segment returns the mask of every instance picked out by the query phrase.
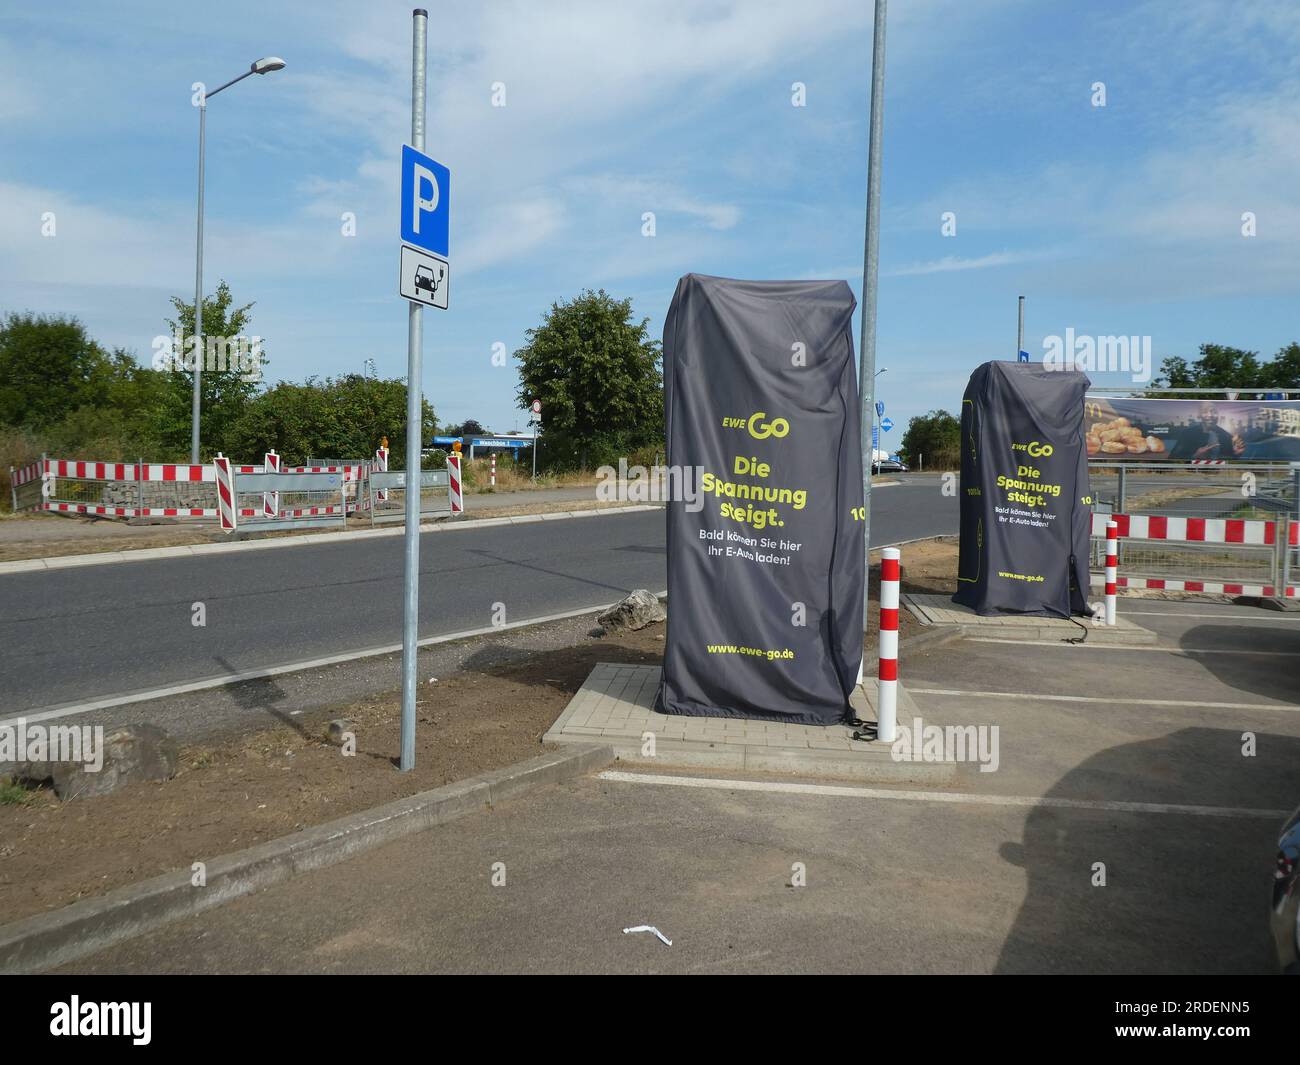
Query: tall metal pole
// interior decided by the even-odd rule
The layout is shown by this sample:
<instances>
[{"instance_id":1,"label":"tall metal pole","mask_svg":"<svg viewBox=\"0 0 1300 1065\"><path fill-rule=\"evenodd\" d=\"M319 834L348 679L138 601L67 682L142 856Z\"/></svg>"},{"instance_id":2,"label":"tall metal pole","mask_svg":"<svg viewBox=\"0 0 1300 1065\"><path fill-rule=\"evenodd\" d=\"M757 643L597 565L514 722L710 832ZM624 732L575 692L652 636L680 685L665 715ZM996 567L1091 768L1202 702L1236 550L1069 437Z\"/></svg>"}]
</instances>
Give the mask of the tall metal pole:
<instances>
[{"instance_id":1,"label":"tall metal pole","mask_svg":"<svg viewBox=\"0 0 1300 1065\"><path fill-rule=\"evenodd\" d=\"M408 360L405 501L405 570L401 739L399 769L404 772L415 768L415 742L418 640L420 527L422 432L422 307L411 301L408 305ZM425 92L427 11L416 8L413 12L413 51L411 145L421 151L425 148Z\"/></svg>"},{"instance_id":2,"label":"tall metal pole","mask_svg":"<svg viewBox=\"0 0 1300 1065\"><path fill-rule=\"evenodd\" d=\"M537 434L538 420L535 413L532 420L533 430L532 459L532 481L536 480L537 442Z\"/></svg>"},{"instance_id":3,"label":"tall metal pole","mask_svg":"<svg viewBox=\"0 0 1300 1065\"><path fill-rule=\"evenodd\" d=\"M198 464L200 460L201 375L203 355L202 292L203 257L204 187L206 96L199 105L200 117L198 176L195 306L194 315L194 370L192 403L191 464Z\"/></svg>"},{"instance_id":4,"label":"tall metal pole","mask_svg":"<svg viewBox=\"0 0 1300 1065\"><path fill-rule=\"evenodd\" d=\"M871 504L870 500L871 474L873 458L872 436L875 396L875 362L879 237L878 233L881 165L886 14L887 0L875 0L873 36L872 83L871 87L865 241L860 334L861 341L859 375L862 409L861 422L864 502L863 541L865 572L869 572ZM864 584L863 624L865 633L869 615L868 599Z\"/></svg>"},{"instance_id":5,"label":"tall metal pole","mask_svg":"<svg viewBox=\"0 0 1300 1065\"><path fill-rule=\"evenodd\" d=\"M1024 313L1025 297L1022 295L1018 297L1018 328L1017 341L1016 360L1020 361L1020 352L1024 350Z\"/></svg>"}]
</instances>

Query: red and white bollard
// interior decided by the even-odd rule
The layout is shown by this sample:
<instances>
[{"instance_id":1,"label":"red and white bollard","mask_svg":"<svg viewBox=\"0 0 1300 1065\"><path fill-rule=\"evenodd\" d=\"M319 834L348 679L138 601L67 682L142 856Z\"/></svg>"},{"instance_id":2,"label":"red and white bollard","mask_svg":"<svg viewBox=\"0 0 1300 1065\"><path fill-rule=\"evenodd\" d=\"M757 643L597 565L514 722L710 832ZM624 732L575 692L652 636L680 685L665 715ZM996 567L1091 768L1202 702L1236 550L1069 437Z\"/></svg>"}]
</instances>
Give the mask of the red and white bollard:
<instances>
[{"instance_id":1,"label":"red and white bollard","mask_svg":"<svg viewBox=\"0 0 1300 1065\"><path fill-rule=\"evenodd\" d=\"M461 456L456 453L450 453L446 461L448 473L450 506L452 515L462 513L464 509L461 473Z\"/></svg>"},{"instance_id":2,"label":"red and white bollard","mask_svg":"<svg viewBox=\"0 0 1300 1065\"><path fill-rule=\"evenodd\" d=\"M495 453L490 456L490 486L495 488L496 484L496 455Z\"/></svg>"},{"instance_id":3,"label":"red and white bollard","mask_svg":"<svg viewBox=\"0 0 1300 1065\"><path fill-rule=\"evenodd\" d=\"M1116 624L1118 546L1118 524L1109 520L1106 525L1105 599L1105 622L1108 627Z\"/></svg>"},{"instance_id":4,"label":"red and white bollard","mask_svg":"<svg viewBox=\"0 0 1300 1065\"><path fill-rule=\"evenodd\" d=\"M898 671L897 667L900 570L900 552L898 548L882 548L881 559L879 622L879 646L877 728L877 740L892 744L896 738L897 695Z\"/></svg>"},{"instance_id":5,"label":"red and white bollard","mask_svg":"<svg viewBox=\"0 0 1300 1065\"><path fill-rule=\"evenodd\" d=\"M230 460L219 453L213 460L215 472L219 508L220 527L223 532L234 532L237 524L237 511L234 494L233 477Z\"/></svg>"},{"instance_id":6,"label":"red and white bollard","mask_svg":"<svg viewBox=\"0 0 1300 1065\"><path fill-rule=\"evenodd\" d=\"M276 518L279 514L279 492L263 492L263 516L270 518ZM267 473L280 473L280 457L273 449L264 455L263 470Z\"/></svg>"},{"instance_id":7,"label":"red and white bollard","mask_svg":"<svg viewBox=\"0 0 1300 1065\"><path fill-rule=\"evenodd\" d=\"M389 449L386 445L376 449L374 461L372 468L375 472L388 472L388 465ZM386 502L388 498L387 490L379 490L376 494L377 501Z\"/></svg>"}]
</instances>

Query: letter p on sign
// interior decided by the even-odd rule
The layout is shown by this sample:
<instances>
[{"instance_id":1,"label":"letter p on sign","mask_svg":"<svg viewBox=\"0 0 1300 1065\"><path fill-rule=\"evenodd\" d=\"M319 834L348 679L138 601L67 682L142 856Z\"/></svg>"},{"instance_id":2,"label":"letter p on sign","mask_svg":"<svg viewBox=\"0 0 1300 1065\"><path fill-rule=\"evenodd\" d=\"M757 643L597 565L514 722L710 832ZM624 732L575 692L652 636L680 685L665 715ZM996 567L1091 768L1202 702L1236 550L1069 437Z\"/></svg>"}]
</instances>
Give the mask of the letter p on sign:
<instances>
[{"instance_id":1,"label":"letter p on sign","mask_svg":"<svg viewBox=\"0 0 1300 1065\"><path fill-rule=\"evenodd\" d=\"M411 146L403 144L402 155L400 200L401 204L400 237L402 242L444 258L449 258L449 239L450 175L449 169Z\"/></svg>"}]
</instances>

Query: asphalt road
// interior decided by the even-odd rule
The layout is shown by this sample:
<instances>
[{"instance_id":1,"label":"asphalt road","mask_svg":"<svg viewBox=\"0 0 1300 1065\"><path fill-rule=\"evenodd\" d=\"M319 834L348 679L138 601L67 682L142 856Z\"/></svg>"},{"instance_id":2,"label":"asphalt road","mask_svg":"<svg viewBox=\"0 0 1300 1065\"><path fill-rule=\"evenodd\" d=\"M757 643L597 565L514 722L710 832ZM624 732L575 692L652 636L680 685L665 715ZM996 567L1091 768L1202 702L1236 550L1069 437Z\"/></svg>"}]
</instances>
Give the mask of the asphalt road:
<instances>
[{"instance_id":1,"label":"asphalt road","mask_svg":"<svg viewBox=\"0 0 1300 1065\"><path fill-rule=\"evenodd\" d=\"M0 576L0 716L20 713L399 643L401 638L402 537L386 537L178 559L155 560ZM658 591L666 587L663 514L639 513L426 534L421 545L420 637L448 634L611 603L638 586ZM876 546L957 531L957 500L942 494L938 476L917 476L873 492L872 544ZM196 603L203 603L206 625L193 625Z\"/></svg>"}]
</instances>

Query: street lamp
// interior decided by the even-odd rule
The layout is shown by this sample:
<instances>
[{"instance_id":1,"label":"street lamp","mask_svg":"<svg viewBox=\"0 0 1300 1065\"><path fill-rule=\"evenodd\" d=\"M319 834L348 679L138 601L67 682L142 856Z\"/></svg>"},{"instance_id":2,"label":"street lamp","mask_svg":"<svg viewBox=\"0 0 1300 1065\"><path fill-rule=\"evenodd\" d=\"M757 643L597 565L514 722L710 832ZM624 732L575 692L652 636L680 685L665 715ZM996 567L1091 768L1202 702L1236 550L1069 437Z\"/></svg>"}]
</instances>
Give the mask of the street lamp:
<instances>
[{"instance_id":1,"label":"street lamp","mask_svg":"<svg viewBox=\"0 0 1300 1065\"><path fill-rule=\"evenodd\" d=\"M201 405L201 374L203 358L202 291L204 186L206 103L210 97L253 74L261 75L285 68L285 61L277 57L265 57L252 63L248 71L209 92L204 92L199 101L200 121L198 179L197 232L194 343L194 373L192 407L191 464L199 464L200 409Z\"/></svg>"}]
</instances>

